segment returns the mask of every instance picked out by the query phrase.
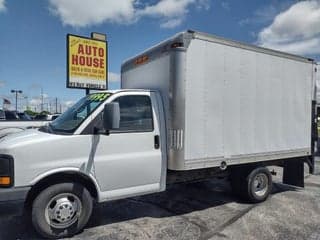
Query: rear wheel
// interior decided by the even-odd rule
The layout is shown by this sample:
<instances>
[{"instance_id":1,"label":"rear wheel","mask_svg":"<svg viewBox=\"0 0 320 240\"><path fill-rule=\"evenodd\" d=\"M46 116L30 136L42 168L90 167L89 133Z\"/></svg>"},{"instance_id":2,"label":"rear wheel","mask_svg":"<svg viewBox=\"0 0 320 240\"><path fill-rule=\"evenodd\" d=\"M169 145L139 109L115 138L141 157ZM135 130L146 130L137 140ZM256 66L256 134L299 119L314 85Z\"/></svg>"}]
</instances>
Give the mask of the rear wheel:
<instances>
[{"instance_id":1,"label":"rear wheel","mask_svg":"<svg viewBox=\"0 0 320 240\"><path fill-rule=\"evenodd\" d=\"M264 167L259 167L254 169L243 169L239 168L232 173L231 180L231 184L234 192L242 198L251 202L256 203L265 201L268 197L272 189L272 178L270 173L268 169Z\"/></svg>"},{"instance_id":2,"label":"rear wheel","mask_svg":"<svg viewBox=\"0 0 320 240\"><path fill-rule=\"evenodd\" d=\"M85 226L89 219L92 211L92 199L90 194L86 188L79 184L75 183L62 183L60 184L52 185L41 192L34 200L32 206L32 223L38 233L47 238L58 238L71 236L77 233Z\"/></svg>"}]
</instances>

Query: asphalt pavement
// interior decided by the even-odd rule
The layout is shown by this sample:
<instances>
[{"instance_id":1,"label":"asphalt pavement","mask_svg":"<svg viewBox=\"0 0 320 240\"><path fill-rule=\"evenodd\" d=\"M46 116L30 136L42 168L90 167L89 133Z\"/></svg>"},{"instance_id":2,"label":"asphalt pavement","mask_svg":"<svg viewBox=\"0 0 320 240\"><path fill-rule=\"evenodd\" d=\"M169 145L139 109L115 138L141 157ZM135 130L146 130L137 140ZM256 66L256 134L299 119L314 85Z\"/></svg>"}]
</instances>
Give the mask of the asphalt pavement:
<instances>
[{"instance_id":1,"label":"asphalt pavement","mask_svg":"<svg viewBox=\"0 0 320 240\"><path fill-rule=\"evenodd\" d=\"M84 231L69 239L78 240L82 239L109 240L180 239L192 239L196 240L215 239L235 239L239 240L274 239L295 239L320 240L320 159L317 159L316 175L306 174L305 183L305 188L294 188L277 182L282 173L276 168L277 173L272 194L268 200L259 204L248 204L240 201L232 194L229 184L221 180L171 185L166 192L105 203L96 206L89 224ZM23 239L40 239L31 226L30 221L19 217L0 216L0 240Z\"/></svg>"}]
</instances>

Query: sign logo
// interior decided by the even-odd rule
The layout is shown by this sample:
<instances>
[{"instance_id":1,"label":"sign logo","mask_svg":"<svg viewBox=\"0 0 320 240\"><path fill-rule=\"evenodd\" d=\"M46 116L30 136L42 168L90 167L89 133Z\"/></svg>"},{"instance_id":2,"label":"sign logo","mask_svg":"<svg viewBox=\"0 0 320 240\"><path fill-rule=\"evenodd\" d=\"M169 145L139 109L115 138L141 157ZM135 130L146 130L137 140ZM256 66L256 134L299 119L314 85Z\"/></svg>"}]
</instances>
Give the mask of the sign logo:
<instances>
[{"instance_id":1,"label":"sign logo","mask_svg":"<svg viewBox=\"0 0 320 240\"><path fill-rule=\"evenodd\" d=\"M67 88L74 88L93 89L100 90L107 89L107 42L105 41L98 40L67 34Z\"/></svg>"}]
</instances>

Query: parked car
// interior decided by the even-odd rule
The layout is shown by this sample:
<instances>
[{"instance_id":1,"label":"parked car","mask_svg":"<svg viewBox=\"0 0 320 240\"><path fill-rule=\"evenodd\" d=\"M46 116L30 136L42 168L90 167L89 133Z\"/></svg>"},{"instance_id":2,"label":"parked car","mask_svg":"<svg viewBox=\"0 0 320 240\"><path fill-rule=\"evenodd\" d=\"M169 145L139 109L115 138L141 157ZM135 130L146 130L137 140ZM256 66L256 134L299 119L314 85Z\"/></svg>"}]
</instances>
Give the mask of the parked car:
<instances>
[{"instance_id":1,"label":"parked car","mask_svg":"<svg viewBox=\"0 0 320 240\"><path fill-rule=\"evenodd\" d=\"M15 111L5 110L0 110L0 120L12 121L16 121L20 120L19 114Z\"/></svg>"},{"instance_id":2,"label":"parked car","mask_svg":"<svg viewBox=\"0 0 320 240\"><path fill-rule=\"evenodd\" d=\"M48 120L51 121L52 121L59 117L61 114L51 114L49 115L48 116Z\"/></svg>"},{"instance_id":3,"label":"parked car","mask_svg":"<svg viewBox=\"0 0 320 240\"><path fill-rule=\"evenodd\" d=\"M51 121L55 120L55 119L61 115L62 114L39 114L35 116L34 120Z\"/></svg>"},{"instance_id":4,"label":"parked car","mask_svg":"<svg viewBox=\"0 0 320 240\"><path fill-rule=\"evenodd\" d=\"M31 116L24 112L18 112L17 114L19 118L19 120L28 121L32 121L33 120Z\"/></svg>"},{"instance_id":5,"label":"parked car","mask_svg":"<svg viewBox=\"0 0 320 240\"><path fill-rule=\"evenodd\" d=\"M4 110L0 109L0 121L5 120L6 119L5 112Z\"/></svg>"},{"instance_id":6,"label":"parked car","mask_svg":"<svg viewBox=\"0 0 320 240\"><path fill-rule=\"evenodd\" d=\"M48 121L40 120L34 120L26 113L19 112L7 110L2 110L1 108L0 113L0 138L1 138L8 135L12 133L20 132L28 128L37 128L42 126L46 124Z\"/></svg>"},{"instance_id":7,"label":"parked car","mask_svg":"<svg viewBox=\"0 0 320 240\"><path fill-rule=\"evenodd\" d=\"M18 120L26 121L31 121L32 119L33 118L26 113L24 112L19 112L7 110L2 110L1 108L0 113L0 121L20 121Z\"/></svg>"}]
</instances>

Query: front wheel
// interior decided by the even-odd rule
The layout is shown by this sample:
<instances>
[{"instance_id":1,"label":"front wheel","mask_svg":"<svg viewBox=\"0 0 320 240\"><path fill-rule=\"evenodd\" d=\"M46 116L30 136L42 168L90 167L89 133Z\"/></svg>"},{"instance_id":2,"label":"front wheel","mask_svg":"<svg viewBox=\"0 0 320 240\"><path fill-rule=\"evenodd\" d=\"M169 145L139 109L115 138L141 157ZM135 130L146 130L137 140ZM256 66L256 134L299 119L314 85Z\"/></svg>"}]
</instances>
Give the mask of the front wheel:
<instances>
[{"instance_id":1,"label":"front wheel","mask_svg":"<svg viewBox=\"0 0 320 240\"><path fill-rule=\"evenodd\" d=\"M81 230L87 223L91 215L92 209L92 197L86 188L77 183L62 183L60 184L56 184L49 187L42 191L34 200L32 206L32 222L34 227L39 234L47 238L52 238L50 239L72 236Z\"/></svg>"}]
</instances>

